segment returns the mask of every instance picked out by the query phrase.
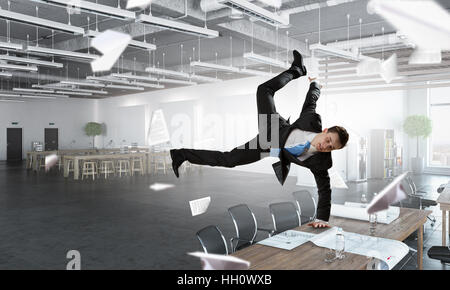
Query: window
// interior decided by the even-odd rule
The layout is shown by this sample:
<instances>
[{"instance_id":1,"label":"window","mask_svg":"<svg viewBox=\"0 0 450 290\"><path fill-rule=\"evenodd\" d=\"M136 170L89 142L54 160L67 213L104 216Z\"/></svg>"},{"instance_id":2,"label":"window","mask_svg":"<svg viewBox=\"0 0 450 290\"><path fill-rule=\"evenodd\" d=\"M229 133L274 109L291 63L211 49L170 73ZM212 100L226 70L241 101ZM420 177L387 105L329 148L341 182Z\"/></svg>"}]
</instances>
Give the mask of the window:
<instances>
[{"instance_id":1,"label":"window","mask_svg":"<svg viewBox=\"0 0 450 290\"><path fill-rule=\"evenodd\" d=\"M429 116L432 121L432 125L433 127L431 135L429 139L428 148L428 167L441 168L450 169L450 130L449 126L450 122L450 88L431 88L429 91Z\"/></svg>"}]
</instances>

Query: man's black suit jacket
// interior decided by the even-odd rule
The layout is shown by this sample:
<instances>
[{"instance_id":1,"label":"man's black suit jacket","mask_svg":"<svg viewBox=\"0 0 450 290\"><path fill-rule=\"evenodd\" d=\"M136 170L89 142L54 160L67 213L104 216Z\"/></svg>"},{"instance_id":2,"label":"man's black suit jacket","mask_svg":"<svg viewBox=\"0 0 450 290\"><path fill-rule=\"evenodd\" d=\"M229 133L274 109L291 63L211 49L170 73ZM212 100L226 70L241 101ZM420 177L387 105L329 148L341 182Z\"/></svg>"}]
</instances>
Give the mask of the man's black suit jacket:
<instances>
[{"instance_id":1,"label":"man's black suit jacket","mask_svg":"<svg viewBox=\"0 0 450 290\"><path fill-rule=\"evenodd\" d=\"M324 153L322 152L315 154L304 161L300 161L286 150L282 149L280 152L280 161L273 164L273 168L280 183L284 184L289 172L291 162L310 169L314 176L318 189L319 198L317 208L317 218L325 221L329 220L331 205L331 194L330 179L328 173L328 169L332 167L332 160L331 153ZM318 133L322 132L322 124L320 115L316 113L316 103L320 96L320 90L319 86L316 82L312 82L308 92L299 118L292 124L280 117L279 143L281 148L283 148L288 137L292 130L297 129Z\"/></svg>"}]
</instances>

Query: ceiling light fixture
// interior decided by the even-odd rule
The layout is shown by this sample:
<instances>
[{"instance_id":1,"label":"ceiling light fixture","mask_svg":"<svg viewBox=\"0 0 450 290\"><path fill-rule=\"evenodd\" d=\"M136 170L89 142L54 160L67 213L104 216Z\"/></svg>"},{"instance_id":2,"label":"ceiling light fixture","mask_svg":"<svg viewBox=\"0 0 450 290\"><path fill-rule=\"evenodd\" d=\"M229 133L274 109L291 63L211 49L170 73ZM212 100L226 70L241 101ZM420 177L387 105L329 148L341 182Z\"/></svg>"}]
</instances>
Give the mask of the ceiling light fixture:
<instances>
[{"instance_id":1,"label":"ceiling light fixture","mask_svg":"<svg viewBox=\"0 0 450 290\"><path fill-rule=\"evenodd\" d=\"M111 74L112 77L121 78L125 78L135 80L140 80L142 81L155 82L159 80L156 78L144 76L139 76L131 74L122 74L115 73Z\"/></svg>"},{"instance_id":2,"label":"ceiling light fixture","mask_svg":"<svg viewBox=\"0 0 450 290\"><path fill-rule=\"evenodd\" d=\"M250 52L248 53L244 53L243 57L250 60L261 63L267 64L272 66L279 67L285 69L289 68L289 67L286 62L285 62L275 59L257 54L253 53L254 52Z\"/></svg>"},{"instance_id":3,"label":"ceiling light fixture","mask_svg":"<svg viewBox=\"0 0 450 290\"><path fill-rule=\"evenodd\" d=\"M127 85L130 84L130 81L121 79L117 79L109 77L102 77L88 76L86 79L88 80L101 82L114 83L123 84Z\"/></svg>"},{"instance_id":4,"label":"ceiling light fixture","mask_svg":"<svg viewBox=\"0 0 450 290\"><path fill-rule=\"evenodd\" d=\"M0 72L0 76L5 77L12 77L12 74L7 72Z\"/></svg>"},{"instance_id":5,"label":"ceiling light fixture","mask_svg":"<svg viewBox=\"0 0 450 290\"><path fill-rule=\"evenodd\" d=\"M212 83L222 81L221 79L210 77L204 76L193 74L191 74L190 79L194 81L203 82Z\"/></svg>"},{"instance_id":6,"label":"ceiling light fixture","mask_svg":"<svg viewBox=\"0 0 450 290\"><path fill-rule=\"evenodd\" d=\"M18 70L32 72L37 72L38 70L39 69L35 66L24 66L8 64L4 63L0 63L0 68L4 69L13 70Z\"/></svg>"},{"instance_id":7,"label":"ceiling light fixture","mask_svg":"<svg viewBox=\"0 0 450 290\"><path fill-rule=\"evenodd\" d=\"M0 102L4 102L19 103L23 103L26 101L18 100L12 100L4 99L0 99ZM0 96L1 98L1 94Z\"/></svg>"},{"instance_id":8,"label":"ceiling light fixture","mask_svg":"<svg viewBox=\"0 0 450 290\"><path fill-rule=\"evenodd\" d=\"M347 59L354 61L359 61L364 58L366 58L362 55L357 54L359 53L353 53L349 51L344 50L321 44L322 43L311 44L310 47L311 51L313 52L315 56L330 56L342 58Z\"/></svg>"},{"instance_id":9,"label":"ceiling light fixture","mask_svg":"<svg viewBox=\"0 0 450 290\"><path fill-rule=\"evenodd\" d=\"M171 79L161 78L163 79L159 79L158 82L163 83L175 84L184 85L197 85L197 83L196 82L180 80Z\"/></svg>"},{"instance_id":10,"label":"ceiling light fixture","mask_svg":"<svg viewBox=\"0 0 450 290\"><path fill-rule=\"evenodd\" d=\"M98 15L116 19L130 21L128 20L133 20L136 18L136 14L133 12L119 8L109 6L81 0L33 0L34 2L38 2L45 3L51 5L62 7L62 8L73 7L80 9L80 11L87 13L97 14Z\"/></svg>"},{"instance_id":11,"label":"ceiling light fixture","mask_svg":"<svg viewBox=\"0 0 450 290\"><path fill-rule=\"evenodd\" d=\"M127 86L123 85L114 85L110 84L105 87L107 88L118 89L133 90L137 90L142 91L145 89L142 87Z\"/></svg>"},{"instance_id":12,"label":"ceiling light fixture","mask_svg":"<svg viewBox=\"0 0 450 290\"><path fill-rule=\"evenodd\" d=\"M11 56L7 55L0 55L0 60L4 60L12 62L21 63L32 64L40 66L50 67L57 68L63 68L63 64L54 62L44 61L36 59L27 58Z\"/></svg>"},{"instance_id":13,"label":"ceiling light fixture","mask_svg":"<svg viewBox=\"0 0 450 290\"><path fill-rule=\"evenodd\" d=\"M145 71L151 73L161 75L173 77L188 78L191 76L187 73L170 70L162 69L154 67L149 67L145 69Z\"/></svg>"},{"instance_id":14,"label":"ceiling light fixture","mask_svg":"<svg viewBox=\"0 0 450 290\"><path fill-rule=\"evenodd\" d=\"M222 71L230 72L234 72L238 73L239 72L239 68L237 67L221 65L216 64L212 63L202 62L198 61L194 61L190 63L190 65L196 67L200 67L212 69Z\"/></svg>"},{"instance_id":15,"label":"ceiling light fixture","mask_svg":"<svg viewBox=\"0 0 450 290\"><path fill-rule=\"evenodd\" d=\"M36 46L28 46L26 50L28 52L35 54L47 56L49 55L53 55L76 60L88 61L89 62L98 58L99 58L99 56L94 54L84 53L62 50L55 49Z\"/></svg>"},{"instance_id":16,"label":"ceiling light fixture","mask_svg":"<svg viewBox=\"0 0 450 290\"><path fill-rule=\"evenodd\" d=\"M24 48L22 44L7 42L0 42L0 47L1 49L10 50L23 50Z\"/></svg>"},{"instance_id":17,"label":"ceiling light fixture","mask_svg":"<svg viewBox=\"0 0 450 290\"><path fill-rule=\"evenodd\" d=\"M98 94L104 94L104 95L108 94L108 92L103 90L91 90L81 89L70 87L66 87L54 85L55 86L49 85L32 85L33 88L52 89L57 90L68 91L85 93Z\"/></svg>"},{"instance_id":18,"label":"ceiling light fixture","mask_svg":"<svg viewBox=\"0 0 450 290\"><path fill-rule=\"evenodd\" d=\"M46 89L41 90L35 89L19 88L13 88L13 91L29 93L46 93L51 94L55 92L52 90L44 90Z\"/></svg>"},{"instance_id":19,"label":"ceiling light fixture","mask_svg":"<svg viewBox=\"0 0 450 290\"><path fill-rule=\"evenodd\" d=\"M133 81L135 82L130 82L131 85L140 86L149 88L153 88L162 89L166 87L163 85L157 84L153 84L141 82L139 82Z\"/></svg>"},{"instance_id":20,"label":"ceiling light fixture","mask_svg":"<svg viewBox=\"0 0 450 290\"><path fill-rule=\"evenodd\" d=\"M0 9L0 18L6 19L25 24L42 27L47 29L59 31L71 34L80 35L84 34L84 28L74 26L59 22L52 21L45 19L24 14L14 12L2 9ZM76 2L75 0L71 2Z\"/></svg>"},{"instance_id":21,"label":"ceiling light fixture","mask_svg":"<svg viewBox=\"0 0 450 290\"><path fill-rule=\"evenodd\" d=\"M136 22L138 22L158 27L167 29L178 32L183 33L204 37L211 38L215 38L219 36L219 32L217 31L184 23L167 19L156 17L151 15L141 14L136 18Z\"/></svg>"},{"instance_id":22,"label":"ceiling light fixture","mask_svg":"<svg viewBox=\"0 0 450 290\"><path fill-rule=\"evenodd\" d=\"M281 16L268 10L249 2L245 0L218 0L218 3L240 11L245 14L251 17L255 18L259 20L275 26L280 25L289 25L289 19Z\"/></svg>"},{"instance_id":23,"label":"ceiling light fixture","mask_svg":"<svg viewBox=\"0 0 450 290\"><path fill-rule=\"evenodd\" d=\"M61 81L60 84L70 85L81 86L91 87L104 88L105 86L106 85L102 83L92 82L74 81Z\"/></svg>"},{"instance_id":24,"label":"ceiling light fixture","mask_svg":"<svg viewBox=\"0 0 450 290\"><path fill-rule=\"evenodd\" d=\"M156 50L156 45L150 43L133 40L131 40L128 45L129 46L141 49L148 50ZM95 37L102 33L97 31L92 30L88 30L86 34L86 36L91 37Z\"/></svg>"}]
</instances>

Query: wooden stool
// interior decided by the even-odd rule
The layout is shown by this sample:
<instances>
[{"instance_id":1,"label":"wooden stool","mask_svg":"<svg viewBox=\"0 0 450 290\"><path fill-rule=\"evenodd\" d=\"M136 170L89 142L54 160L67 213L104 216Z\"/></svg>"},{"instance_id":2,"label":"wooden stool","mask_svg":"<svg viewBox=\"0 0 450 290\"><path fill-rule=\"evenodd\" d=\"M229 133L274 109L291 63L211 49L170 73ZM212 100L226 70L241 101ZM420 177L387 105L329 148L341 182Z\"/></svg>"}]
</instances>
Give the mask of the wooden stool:
<instances>
[{"instance_id":1,"label":"wooden stool","mask_svg":"<svg viewBox=\"0 0 450 290\"><path fill-rule=\"evenodd\" d=\"M74 163L72 159L69 159L68 162L68 170L69 174L70 172L74 172Z\"/></svg>"},{"instance_id":2,"label":"wooden stool","mask_svg":"<svg viewBox=\"0 0 450 290\"><path fill-rule=\"evenodd\" d=\"M161 168L163 171L165 175L166 173L166 168L169 167L167 160L168 153L164 152L155 152L153 156L154 168L154 172L157 173Z\"/></svg>"},{"instance_id":3,"label":"wooden stool","mask_svg":"<svg viewBox=\"0 0 450 290\"><path fill-rule=\"evenodd\" d=\"M117 169L117 173L119 173L120 178L122 175L122 173L126 173L126 175L130 174L130 161L128 160L118 160L118 163L116 169Z\"/></svg>"},{"instance_id":4,"label":"wooden stool","mask_svg":"<svg viewBox=\"0 0 450 290\"><path fill-rule=\"evenodd\" d=\"M82 180L86 174L87 176L92 175L93 180L95 180L95 176L97 173L97 163L92 161L86 161L83 163Z\"/></svg>"},{"instance_id":5,"label":"wooden stool","mask_svg":"<svg viewBox=\"0 0 450 290\"><path fill-rule=\"evenodd\" d=\"M99 174L103 174L105 175L105 179L107 179L109 174L115 174L114 162L110 160L105 160L101 161L99 169Z\"/></svg>"},{"instance_id":6,"label":"wooden stool","mask_svg":"<svg viewBox=\"0 0 450 290\"><path fill-rule=\"evenodd\" d=\"M143 174L144 176L144 172L143 161L141 157L134 157L136 158L132 158L131 163L131 174L133 177L134 173L135 172L140 172L142 176ZM137 167L136 165L137 162Z\"/></svg>"}]
</instances>

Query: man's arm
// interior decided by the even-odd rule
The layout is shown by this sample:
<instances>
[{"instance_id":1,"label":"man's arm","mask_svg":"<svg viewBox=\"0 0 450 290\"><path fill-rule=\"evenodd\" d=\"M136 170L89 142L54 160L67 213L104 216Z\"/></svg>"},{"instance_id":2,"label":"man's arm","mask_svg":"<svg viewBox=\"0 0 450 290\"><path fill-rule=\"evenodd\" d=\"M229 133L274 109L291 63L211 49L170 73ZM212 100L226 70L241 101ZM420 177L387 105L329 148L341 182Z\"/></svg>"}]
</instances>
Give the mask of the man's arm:
<instances>
[{"instance_id":1,"label":"man's arm","mask_svg":"<svg viewBox=\"0 0 450 290\"><path fill-rule=\"evenodd\" d=\"M330 216L331 204L331 192L330 179L327 170L321 170L315 171L311 170L315 178L318 189L318 196L319 196L317 208L317 213L316 218L324 221L328 221Z\"/></svg>"},{"instance_id":2,"label":"man's arm","mask_svg":"<svg viewBox=\"0 0 450 290\"><path fill-rule=\"evenodd\" d=\"M310 82L310 87L305 99L302 110L300 116L304 114L311 113L315 113L316 107L316 103L318 100L320 96L320 92L321 86L316 80L315 82L315 78L309 78Z\"/></svg>"}]
</instances>

